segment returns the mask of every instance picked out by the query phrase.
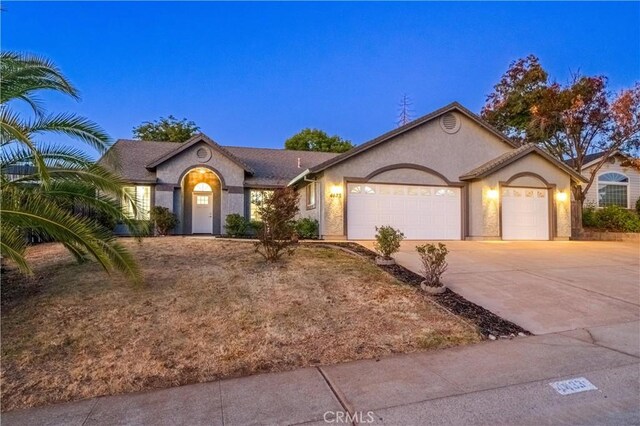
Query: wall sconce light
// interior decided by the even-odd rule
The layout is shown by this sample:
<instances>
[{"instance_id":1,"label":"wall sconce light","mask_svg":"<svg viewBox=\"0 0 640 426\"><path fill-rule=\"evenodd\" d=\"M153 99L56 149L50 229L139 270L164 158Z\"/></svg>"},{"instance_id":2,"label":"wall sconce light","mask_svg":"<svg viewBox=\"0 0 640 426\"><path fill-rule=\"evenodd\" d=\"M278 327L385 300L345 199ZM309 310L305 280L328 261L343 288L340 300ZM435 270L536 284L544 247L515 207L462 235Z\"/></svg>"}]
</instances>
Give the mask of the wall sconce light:
<instances>
[{"instance_id":1,"label":"wall sconce light","mask_svg":"<svg viewBox=\"0 0 640 426\"><path fill-rule=\"evenodd\" d=\"M499 194L498 190L494 189L489 189L487 192L487 197L490 199L498 199Z\"/></svg>"},{"instance_id":2,"label":"wall sconce light","mask_svg":"<svg viewBox=\"0 0 640 426\"><path fill-rule=\"evenodd\" d=\"M340 198L342 195L342 186L338 185L332 185L330 189L330 197L333 198Z\"/></svg>"},{"instance_id":3,"label":"wall sconce light","mask_svg":"<svg viewBox=\"0 0 640 426\"><path fill-rule=\"evenodd\" d=\"M561 202L563 202L567 200L567 193L563 191L558 191L556 194L556 199Z\"/></svg>"}]
</instances>

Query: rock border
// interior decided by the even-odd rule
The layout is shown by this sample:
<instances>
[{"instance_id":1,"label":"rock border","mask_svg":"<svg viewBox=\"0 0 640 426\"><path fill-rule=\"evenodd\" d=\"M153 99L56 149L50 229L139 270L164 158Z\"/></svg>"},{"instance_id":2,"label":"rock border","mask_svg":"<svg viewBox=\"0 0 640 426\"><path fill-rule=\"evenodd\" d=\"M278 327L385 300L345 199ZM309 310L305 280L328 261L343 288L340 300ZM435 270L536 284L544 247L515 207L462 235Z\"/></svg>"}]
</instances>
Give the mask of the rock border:
<instances>
[{"instance_id":1,"label":"rock border","mask_svg":"<svg viewBox=\"0 0 640 426\"><path fill-rule=\"evenodd\" d=\"M532 333L484 308L469 301L448 288L443 293L432 295L423 293L439 306L461 317L475 325L483 336L492 340L498 338L512 338L518 336L531 335ZM382 265L377 266L403 283L419 288L423 278L419 275L399 265L395 264L386 266ZM338 248L365 258L375 265L376 253L356 243L348 242L326 242L323 246Z\"/></svg>"}]
</instances>

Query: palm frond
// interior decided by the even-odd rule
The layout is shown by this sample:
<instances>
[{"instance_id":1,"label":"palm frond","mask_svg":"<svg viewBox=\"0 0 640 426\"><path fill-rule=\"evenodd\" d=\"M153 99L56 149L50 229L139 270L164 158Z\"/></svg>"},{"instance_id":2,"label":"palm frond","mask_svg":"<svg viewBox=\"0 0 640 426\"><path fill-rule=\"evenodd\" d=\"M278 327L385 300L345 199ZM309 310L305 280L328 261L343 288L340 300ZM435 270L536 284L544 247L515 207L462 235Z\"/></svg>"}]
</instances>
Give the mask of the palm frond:
<instances>
[{"instance_id":1,"label":"palm frond","mask_svg":"<svg viewBox=\"0 0 640 426\"><path fill-rule=\"evenodd\" d=\"M0 225L0 253L14 262L23 273L31 274L32 272L24 256L26 248L26 239L23 233L17 228L8 224L3 221Z\"/></svg>"},{"instance_id":2,"label":"palm frond","mask_svg":"<svg viewBox=\"0 0 640 426\"><path fill-rule=\"evenodd\" d=\"M1 52L0 57L0 70L2 77L0 84L0 103L4 104L12 100L24 100L32 107L37 114L43 113L41 106L33 97L33 92L47 89L66 94L78 100L79 95L77 90L54 63L48 59L37 55L9 52Z\"/></svg>"},{"instance_id":3,"label":"palm frond","mask_svg":"<svg viewBox=\"0 0 640 426\"><path fill-rule=\"evenodd\" d=\"M103 153L110 147L110 138L102 128L90 120L70 113L64 113L37 118L26 124L27 131L31 134L48 133L56 133L64 135L80 141Z\"/></svg>"},{"instance_id":4,"label":"palm frond","mask_svg":"<svg viewBox=\"0 0 640 426\"><path fill-rule=\"evenodd\" d=\"M17 115L7 108L0 109L0 146L4 146L12 142L22 145L30 151L33 157L33 162L38 172L39 177L45 185L49 177L48 170L44 161L39 151L33 141L31 140L30 135L24 124Z\"/></svg>"}]
</instances>

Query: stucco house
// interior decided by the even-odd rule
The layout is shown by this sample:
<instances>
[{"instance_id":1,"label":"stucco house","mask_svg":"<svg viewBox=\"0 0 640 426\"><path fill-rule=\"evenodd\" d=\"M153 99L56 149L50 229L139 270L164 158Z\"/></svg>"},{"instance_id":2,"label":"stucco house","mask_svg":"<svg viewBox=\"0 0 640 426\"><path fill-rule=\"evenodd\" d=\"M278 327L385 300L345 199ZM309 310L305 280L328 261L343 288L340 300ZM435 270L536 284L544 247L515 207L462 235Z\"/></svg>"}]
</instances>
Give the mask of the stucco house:
<instances>
[{"instance_id":1,"label":"stucco house","mask_svg":"<svg viewBox=\"0 0 640 426\"><path fill-rule=\"evenodd\" d=\"M601 152L585 156L582 174L588 177L595 173L594 180L586 195L585 206L591 206L599 208L614 205L628 209L634 209L636 202L640 197L640 171L634 164L634 159L620 152L614 154L597 170L597 166L605 153Z\"/></svg>"},{"instance_id":2,"label":"stucco house","mask_svg":"<svg viewBox=\"0 0 640 426\"><path fill-rule=\"evenodd\" d=\"M515 146L510 140L458 103L453 103L339 155L313 152L222 146L201 133L182 143L118 140L107 154L119 161L118 171L131 185L128 189L143 207L137 214L139 219L148 219L148 209L155 205L167 207L178 215L180 222L175 234L222 234L226 216L235 212L251 219L266 190L292 185L300 194L300 216L318 219L321 238L329 239L374 239L375 226L391 225L403 231L408 239L449 240L477 239L534 240L568 239L571 233L570 188L572 183L584 182L584 177L535 146ZM122 207L132 212L126 204Z\"/></svg>"}]
</instances>

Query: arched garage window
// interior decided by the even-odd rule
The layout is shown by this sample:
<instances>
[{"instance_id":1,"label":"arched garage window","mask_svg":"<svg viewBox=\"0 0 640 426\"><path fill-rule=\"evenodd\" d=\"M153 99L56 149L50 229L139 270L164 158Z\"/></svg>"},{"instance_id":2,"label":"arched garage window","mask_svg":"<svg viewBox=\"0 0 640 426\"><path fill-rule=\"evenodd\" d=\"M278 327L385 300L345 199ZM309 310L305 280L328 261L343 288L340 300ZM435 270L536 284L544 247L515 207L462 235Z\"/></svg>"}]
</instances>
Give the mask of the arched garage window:
<instances>
[{"instance_id":1,"label":"arched garage window","mask_svg":"<svg viewBox=\"0 0 640 426\"><path fill-rule=\"evenodd\" d=\"M613 172L609 172L599 175L598 180L598 207L614 206L612 205L628 208L629 184L629 178L621 173Z\"/></svg>"}]
</instances>

